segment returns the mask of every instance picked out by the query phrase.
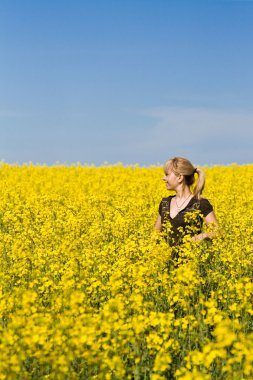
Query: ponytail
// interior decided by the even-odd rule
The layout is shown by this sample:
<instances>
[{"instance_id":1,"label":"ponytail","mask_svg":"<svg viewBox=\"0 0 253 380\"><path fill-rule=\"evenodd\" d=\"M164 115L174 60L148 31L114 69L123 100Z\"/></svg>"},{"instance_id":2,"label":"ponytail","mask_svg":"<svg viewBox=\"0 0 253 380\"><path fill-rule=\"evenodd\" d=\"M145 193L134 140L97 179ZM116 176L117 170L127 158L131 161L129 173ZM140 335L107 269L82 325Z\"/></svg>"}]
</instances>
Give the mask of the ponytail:
<instances>
[{"instance_id":1,"label":"ponytail","mask_svg":"<svg viewBox=\"0 0 253 380\"><path fill-rule=\"evenodd\" d=\"M196 168L195 171L198 175L198 179L195 187L194 188L193 193L194 191L194 196L198 199L202 198L201 197L201 195L205 185L205 174L203 170L198 168Z\"/></svg>"}]
</instances>

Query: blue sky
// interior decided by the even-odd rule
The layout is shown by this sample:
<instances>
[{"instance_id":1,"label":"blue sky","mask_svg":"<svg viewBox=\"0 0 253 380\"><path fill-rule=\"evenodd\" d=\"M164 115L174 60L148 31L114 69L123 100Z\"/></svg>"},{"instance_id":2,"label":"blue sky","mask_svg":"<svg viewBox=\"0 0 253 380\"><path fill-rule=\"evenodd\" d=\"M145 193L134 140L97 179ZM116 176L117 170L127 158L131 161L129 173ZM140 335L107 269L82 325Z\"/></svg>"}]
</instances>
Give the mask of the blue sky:
<instances>
[{"instance_id":1,"label":"blue sky","mask_svg":"<svg viewBox=\"0 0 253 380\"><path fill-rule=\"evenodd\" d=\"M75 163L100 165L106 162L113 164L120 162L124 164L154 165L174 156L185 156L196 164L205 165L239 163L253 163L253 1L208 0L204 1L158 0L36 0L0 0L0 159L10 163L54 164L58 162L65 164Z\"/></svg>"}]
</instances>

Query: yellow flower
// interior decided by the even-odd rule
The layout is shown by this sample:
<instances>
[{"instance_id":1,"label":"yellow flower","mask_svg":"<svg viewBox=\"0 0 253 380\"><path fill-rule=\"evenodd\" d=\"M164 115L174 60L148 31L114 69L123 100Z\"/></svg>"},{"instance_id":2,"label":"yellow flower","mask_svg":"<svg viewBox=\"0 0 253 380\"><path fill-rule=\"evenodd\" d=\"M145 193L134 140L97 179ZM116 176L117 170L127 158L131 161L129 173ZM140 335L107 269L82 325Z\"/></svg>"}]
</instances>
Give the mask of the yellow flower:
<instances>
[{"instance_id":1,"label":"yellow flower","mask_svg":"<svg viewBox=\"0 0 253 380\"><path fill-rule=\"evenodd\" d=\"M253 165L214 166L205 168L207 184L204 195L213 206L223 232L210 242L193 244L188 236L178 250L167 245L165 233L152 233L161 198L169 196L160 178L163 170L159 167L142 168L137 166L107 165L99 167L55 165L51 167L43 166L2 164L0 182L0 257L1 279L0 288L1 342L0 379L34 378L57 379L116 379L148 378L158 380L174 377L180 380L207 380L223 378L251 380L253 375L252 297L253 293L252 274L253 253L252 248L253 193L251 180L253 172ZM239 187L235 185L235 178L244 178Z\"/></svg>"}]
</instances>

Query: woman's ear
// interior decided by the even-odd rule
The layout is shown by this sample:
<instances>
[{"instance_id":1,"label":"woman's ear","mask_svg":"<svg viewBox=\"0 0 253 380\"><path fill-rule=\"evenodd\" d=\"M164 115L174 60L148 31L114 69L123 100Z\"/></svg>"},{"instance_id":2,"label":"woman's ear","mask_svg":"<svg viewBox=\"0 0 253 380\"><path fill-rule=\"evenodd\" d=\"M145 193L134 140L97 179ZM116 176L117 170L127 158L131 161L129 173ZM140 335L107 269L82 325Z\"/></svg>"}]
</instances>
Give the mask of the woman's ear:
<instances>
[{"instance_id":1,"label":"woman's ear","mask_svg":"<svg viewBox=\"0 0 253 380\"><path fill-rule=\"evenodd\" d=\"M178 183L182 183L184 179L184 176L180 174L179 174L177 178L178 179Z\"/></svg>"}]
</instances>

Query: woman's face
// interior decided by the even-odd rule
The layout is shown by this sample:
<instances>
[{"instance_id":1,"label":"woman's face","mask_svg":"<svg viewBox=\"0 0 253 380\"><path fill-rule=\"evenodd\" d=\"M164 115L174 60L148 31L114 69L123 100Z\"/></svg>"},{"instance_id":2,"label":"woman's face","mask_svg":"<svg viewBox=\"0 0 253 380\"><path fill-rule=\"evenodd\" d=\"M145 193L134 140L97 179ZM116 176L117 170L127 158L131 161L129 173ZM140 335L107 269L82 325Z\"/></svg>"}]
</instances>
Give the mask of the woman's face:
<instances>
[{"instance_id":1,"label":"woman's face","mask_svg":"<svg viewBox=\"0 0 253 380\"><path fill-rule=\"evenodd\" d=\"M179 184L178 180L179 176L178 176L172 171L172 167L170 166L166 168L164 177L162 179L166 184L166 188L169 190L175 190L178 184Z\"/></svg>"}]
</instances>

